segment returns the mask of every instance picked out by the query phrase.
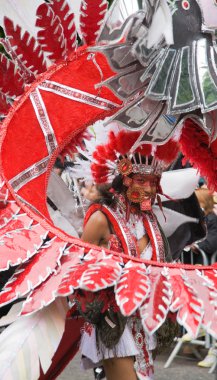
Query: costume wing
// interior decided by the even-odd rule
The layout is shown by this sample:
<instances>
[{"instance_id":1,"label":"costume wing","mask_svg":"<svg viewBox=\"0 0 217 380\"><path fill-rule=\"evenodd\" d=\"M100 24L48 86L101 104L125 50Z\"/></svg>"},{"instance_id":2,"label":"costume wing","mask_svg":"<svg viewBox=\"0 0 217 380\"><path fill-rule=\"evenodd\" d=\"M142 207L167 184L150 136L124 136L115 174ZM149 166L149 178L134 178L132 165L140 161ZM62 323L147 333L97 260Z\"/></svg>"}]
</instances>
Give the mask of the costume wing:
<instances>
[{"instance_id":1,"label":"costume wing","mask_svg":"<svg viewBox=\"0 0 217 380\"><path fill-rule=\"evenodd\" d=\"M105 283L99 279L99 274L103 267L105 256L109 255L111 272L108 273L109 281L106 286L115 285L116 299L124 315L131 315L137 307L140 311L145 329L151 333L163 323L169 311L177 312L177 321L182 325L195 337L201 325L216 337L216 309L214 300L217 292L217 267L197 267L144 261L130 257L132 265L128 265L129 257L88 244L63 232L54 226L47 209L46 198L47 184L51 169L58 154L68 143L96 121L112 115L120 109L123 103L110 89L104 86L99 90L96 86L100 81L112 78L114 73L106 59L100 52L93 53L81 46L73 54L75 29L73 18L68 1L63 0L46 3L42 1L32 1L33 15L29 16L28 2L24 10L15 1L2 1L0 7L2 23L11 39L2 41L11 58L10 62L2 58L13 78L7 89L2 86L8 74L3 71L0 79L1 87L2 115L8 111L8 105L13 104L1 125L0 138L1 147L0 158L1 179L0 200L0 221L1 225L0 248L0 268L5 271L10 267L14 267L15 272L0 294L0 305L5 305L24 296L22 312L25 316L21 317L8 328L1 337L4 342L5 353L0 354L2 380L8 377L17 365L17 359L20 355L19 344L26 336L26 341L33 346L31 360L35 365L28 374L28 379L36 379L39 375L39 355L42 369L46 372L62 335L65 313L58 311L55 301L58 297L72 295L75 288L94 290L88 282L87 273L91 278L91 282L97 284L97 290L105 288ZM197 126L185 127L185 136L181 135L182 145L189 159L194 154L194 161L217 188L216 171L215 164L207 170L207 159L202 164L200 156L191 150L192 145L187 143L190 131L194 130L194 141L215 161L217 152L214 143L210 145L208 139L202 138ZM55 343L47 357L42 347L38 347L34 336L46 320L55 317L61 327L54 333ZM72 338L72 355L63 347L60 355L53 364L69 359L76 351L74 344L79 339L79 334ZM128 302L133 291L132 278L136 279L138 272L140 284L145 280L145 289L140 285L137 291L142 292L141 296L132 297L133 302ZM36 27L31 31L32 39L23 32L30 20L34 19L38 15ZM11 357L6 348L16 343L17 358ZM129 292L121 292L121 280L127 285L127 278L130 280ZM146 268L145 277L139 272L137 262ZM14 367L8 368L5 359L6 351L8 362L12 360ZM31 62L31 54L37 49L35 62ZM49 34L44 26L45 21L49 23ZM88 22L82 30L85 34L89 27ZM30 329L33 325L38 327L31 333ZM54 49L52 47L52 37L55 36ZM48 335L52 330L52 325L47 329ZM26 21L19 27L22 17ZM99 11L95 20L99 23ZM25 82L25 93L17 98L22 93ZM149 294L149 282L153 285ZM23 351L28 352L27 347L23 345ZM48 70L43 72L45 64ZM49 309L53 311L49 318ZM49 237L49 243L44 244ZM18 45L18 38L22 43ZM97 269L91 272L91 268Z\"/></svg>"}]
</instances>

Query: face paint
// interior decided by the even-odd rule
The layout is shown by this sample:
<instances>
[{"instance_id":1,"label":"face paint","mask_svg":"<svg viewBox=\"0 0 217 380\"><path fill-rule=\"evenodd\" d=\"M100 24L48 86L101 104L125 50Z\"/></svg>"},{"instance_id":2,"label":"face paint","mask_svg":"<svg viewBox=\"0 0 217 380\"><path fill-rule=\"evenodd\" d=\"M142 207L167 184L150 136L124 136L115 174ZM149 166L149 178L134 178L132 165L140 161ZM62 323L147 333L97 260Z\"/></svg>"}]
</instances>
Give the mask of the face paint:
<instances>
[{"instance_id":1,"label":"face paint","mask_svg":"<svg viewBox=\"0 0 217 380\"><path fill-rule=\"evenodd\" d=\"M131 178L125 176L123 181L124 185L128 187L126 194L127 198L133 203L140 203L141 210L150 210L154 201L156 195L157 187L159 183L159 177L158 177L154 175L148 175L136 174Z\"/></svg>"}]
</instances>

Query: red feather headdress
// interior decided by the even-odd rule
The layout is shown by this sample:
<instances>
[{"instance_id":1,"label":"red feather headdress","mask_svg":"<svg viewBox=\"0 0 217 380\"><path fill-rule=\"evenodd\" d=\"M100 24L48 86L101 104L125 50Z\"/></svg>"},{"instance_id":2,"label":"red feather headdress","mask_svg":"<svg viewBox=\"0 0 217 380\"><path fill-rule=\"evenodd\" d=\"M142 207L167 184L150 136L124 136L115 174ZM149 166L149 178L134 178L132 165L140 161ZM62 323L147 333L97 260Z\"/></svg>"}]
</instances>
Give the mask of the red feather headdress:
<instances>
[{"instance_id":1,"label":"red feather headdress","mask_svg":"<svg viewBox=\"0 0 217 380\"><path fill-rule=\"evenodd\" d=\"M126 175L131 172L135 173L152 174L160 175L165 168L176 158L179 150L178 144L175 140L170 140L162 146L154 147L149 144L145 144L137 148L135 151L131 152L131 148L135 143L139 136L139 132L129 132L125 130L121 130L117 135L112 131L109 133L108 142L104 145L97 146L93 154L94 161L91 165L91 169L93 178L96 183L100 183L111 182L112 177L120 173Z\"/></svg>"}]
</instances>

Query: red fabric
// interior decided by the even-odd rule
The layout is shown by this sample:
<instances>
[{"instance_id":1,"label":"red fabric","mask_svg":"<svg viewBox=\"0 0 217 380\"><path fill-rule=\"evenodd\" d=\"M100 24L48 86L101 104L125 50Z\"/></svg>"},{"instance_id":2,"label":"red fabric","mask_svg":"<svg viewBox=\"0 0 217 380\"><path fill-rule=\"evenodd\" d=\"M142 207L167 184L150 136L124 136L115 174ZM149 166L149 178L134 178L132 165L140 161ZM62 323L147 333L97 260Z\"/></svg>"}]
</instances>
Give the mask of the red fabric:
<instances>
[{"instance_id":1,"label":"red fabric","mask_svg":"<svg viewBox=\"0 0 217 380\"><path fill-rule=\"evenodd\" d=\"M58 65L41 77L36 84L34 82L28 92L22 96L17 105L14 102L14 108L7 120L7 133L2 145L2 171L6 179L9 180L30 166L48 156L48 152L45 142L44 136L38 122L31 102L29 96L38 84L44 80L47 79L99 96L114 102L120 105L120 101L105 87L100 90L96 90L94 86L102 80L98 69L92 61L86 58L90 55L83 49L80 50L72 60ZM69 142L73 136L82 131L89 125L99 119L112 114L115 110L109 111L105 111L94 106L74 101L46 91L40 90L44 102L46 106L48 115L58 143L58 147L51 157L50 164L48 168L48 172L43 174L29 182L18 191L19 195L36 208L41 214L50 219L47 211L46 200L46 194L47 180L49 176L49 172L58 154ZM103 73L105 80L113 74L107 63L105 58L100 54L96 54L95 58Z\"/></svg>"},{"instance_id":2,"label":"red fabric","mask_svg":"<svg viewBox=\"0 0 217 380\"><path fill-rule=\"evenodd\" d=\"M111 214L107 208L103 207L103 205L99 204L94 204L90 206L86 214L84 221L84 225L85 225L93 213L99 210L105 214L112 225L113 228L115 233L119 239L123 248L123 250L126 255L130 255L130 253L128 251L127 243L125 240L125 238L122 232L119 224L115 217Z\"/></svg>"},{"instance_id":3,"label":"red fabric","mask_svg":"<svg viewBox=\"0 0 217 380\"><path fill-rule=\"evenodd\" d=\"M81 336L80 331L84 324L84 320L81 318L76 319L70 319L66 320L66 324L65 331L59 346L52 360L52 364L49 369L44 375L42 371L39 380L49 380L56 379L76 354L79 348L79 344Z\"/></svg>"}]
</instances>

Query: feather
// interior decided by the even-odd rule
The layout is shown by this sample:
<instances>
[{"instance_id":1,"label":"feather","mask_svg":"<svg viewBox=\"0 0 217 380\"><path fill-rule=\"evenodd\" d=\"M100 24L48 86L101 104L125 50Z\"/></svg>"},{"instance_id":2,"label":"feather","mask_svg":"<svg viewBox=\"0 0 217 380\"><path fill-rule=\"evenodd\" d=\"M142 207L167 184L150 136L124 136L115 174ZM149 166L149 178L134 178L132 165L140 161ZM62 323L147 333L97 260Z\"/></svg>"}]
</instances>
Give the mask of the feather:
<instances>
[{"instance_id":1,"label":"feather","mask_svg":"<svg viewBox=\"0 0 217 380\"><path fill-rule=\"evenodd\" d=\"M17 0L0 0L0 25L3 26L4 24L4 18L5 16L9 18L15 22L13 23L20 25L23 30L28 30L30 34L36 37L37 33L37 29L35 25L35 19L36 11L39 5L45 1L43 0L31 0L31 4L29 0L15 1Z\"/></svg>"},{"instance_id":2,"label":"feather","mask_svg":"<svg viewBox=\"0 0 217 380\"><path fill-rule=\"evenodd\" d=\"M170 281L169 283L170 278L168 268L165 268L155 267L151 266L151 273L149 274L150 284L151 289L150 296L145 300L140 309L140 313L143 327L149 334L153 334L164 322L167 316L171 302L172 298L172 291Z\"/></svg>"},{"instance_id":3,"label":"feather","mask_svg":"<svg viewBox=\"0 0 217 380\"><path fill-rule=\"evenodd\" d=\"M185 121L180 140L180 145L182 153L186 156L186 161L188 160L192 165L193 167L197 168L202 176L206 177L208 186L211 190L217 190L217 174L216 161L217 157L214 149L210 147L209 140L207 135L200 127L200 126L190 119L185 120ZM201 161L201 156L203 158ZM206 164L209 162L209 165ZM192 141L194 142L192 145Z\"/></svg>"},{"instance_id":4,"label":"feather","mask_svg":"<svg viewBox=\"0 0 217 380\"><path fill-rule=\"evenodd\" d=\"M108 8L108 2L105 0L82 0L81 4L80 13L80 27L84 43L88 45L89 45L95 42L99 33L101 25L103 22L106 12Z\"/></svg>"},{"instance_id":5,"label":"feather","mask_svg":"<svg viewBox=\"0 0 217 380\"><path fill-rule=\"evenodd\" d=\"M88 290L93 292L113 286L116 284L121 274L122 270L121 266L120 266L119 262L110 257L107 257L102 260L92 264L89 264L88 268L84 272L81 277L79 284L82 289Z\"/></svg>"},{"instance_id":6,"label":"feather","mask_svg":"<svg viewBox=\"0 0 217 380\"><path fill-rule=\"evenodd\" d=\"M48 305L55 300L58 287L59 287L63 278L67 273L70 267L79 263L80 259L83 255L83 251L78 252L77 253L75 249L73 252L66 250L63 255L61 259L61 266L57 268L56 272L50 276L46 281L42 283L35 289L29 294L26 300L23 304L22 311L22 315L31 313L39 310Z\"/></svg>"},{"instance_id":7,"label":"feather","mask_svg":"<svg viewBox=\"0 0 217 380\"><path fill-rule=\"evenodd\" d=\"M0 115L1 117L5 117L7 114L11 106L12 100L12 99L8 97L3 93L0 92Z\"/></svg>"},{"instance_id":8,"label":"feather","mask_svg":"<svg viewBox=\"0 0 217 380\"><path fill-rule=\"evenodd\" d=\"M216 286L213 286L213 283L207 275L206 277L206 270L202 271L196 270L195 272L191 271L189 277L192 287L197 290L200 299L203 303L204 313L202 321L202 325L204 329L216 339L217 337L217 305L215 301L217 297Z\"/></svg>"},{"instance_id":9,"label":"feather","mask_svg":"<svg viewBox=\"0 0 217 380\"><path fill-rule=\"evenodd\" d=\"M70 10L69 6L66 0L56 0L51 2L51 6L56 16L58 16L61 21L61 24L63 29L64 37L66 40L67 58L69 54L75 50L77 43L77 36L75 24L74 19L74 15Z\"/></svg>"},{"instance_id":10,"label":"feather","mask_svg":"<svg viewBox=\"0 0 217 380\"><path fill-rule=\"evenodd\" d=\"M1 270L7 270L11 266L19 265L27 260L36 253L41 246L48 233L44 228L38 224L27 228L18 230L14 230L0 237L0 266Z\"/></svg>"},{"instance_id":11,"label":"feather","mask_svg":"<svg viewBox=\"0 0 217 380\"><path fill-rule=\"evenodd\" d=\"M162 160L167 163L171 163L174 159L175 160L179 152L179 146L177 142L171 139L168 142L163 145L158 145L155 153L155 157L160 160Z\"/></svg>"},{"instance_id":12,"label":"feather","mask_svg":"<svg viewBox=\"0 0 217 380\"><path fill-rule=\"evenodd\" d=\"M0 327L8 326L9 325L15 321L17 320L17 318L21 311L23 302L21 301L22 302L17 302L12 305L8 313L0 318Z\"/></svg>"},{"instance_id":13,"label":"feather","mask_svg":"<svg viewBox=\"0 0 217 380\"><path fill-rule=\"evenodd\" d=\"M66 301L58 300L46 308L30 316L21 317L4 330L0 336L0 376L1 380L6 380L11 379L22 380L26 379L31 380L38 380L40 373L40 365L45 374L51 364L53 355L55 354L65 329L65 321L67 310L67 306Z\"/></svg>"},{"instance_id":14,"label":"feather","mask_svg":"<svg viewBox=\"0 0 217 380\"><path fill-rule=\"evenodd\" d=\"M26 263L22 265L17 269L12 277L5 285L3 289L0 294L0 304L2 305L7 304L12 301L22 297L38 286L46 280L49 276L49 275L55 271L57 266L60 266L60 259L63 253L66 244L58 238L55 238L45 243L33 257L33 258Z\"/></svg>"},{"instance_id":15,"label":"feather","mask_svg":"<svg viewBox=\"0 0 217 380\"><path fill-rule=\"evenodd\" d=\"M4 220L5 224L1 229L1 234L3 235L8 234L12 231L24 229L29 229L33 223L33 220L29 218L29 216L28 215L24 213L25 214L16 214L12 215L11 219L7 220L4 216ZM1 242L0 244L1 246Z\"/></svg>"},{"instance_id":16,"label":"feather","mask_svg":"<svg viewBox=\"0 0 217 380\"><path fill-rule=\"evenodd\" d=\"M34 74L27 69L24 65L22 61L17 55L14 49L12 48L8 39L5 39L1 38L0 41L4 48L6 52L10 57L11 61L14 63L18 73L21 77L25 84L26 83L31 83L35 78Z\"/></svg>"},{"instance_id":17,"label":"feather","mask_svg":"<svg viewBox=\"0 0 217 380\"><path fill-rule=\"evenodd\" d=\"M147 275L147 271L145 265L136 263L129 261L125 266L125 267L116 287L115 286L116 301L123 315L130 315L135 312L148 296L150 291L150 281Z\"/></svg>"},{"instance_id":18,"label":"feather","mask_svg":"<svg viewBox=\"0 0 217 380\"><path fill-rule=\"evenodd\" d=\"M189 280L189 271L185 271L182 269L177 269L173 268L171 272L170 281L173 291L173 296L170 308L171 312L177 312L177 320L179 324L185 327L185 328L192 337L196 337L198 334L200 326L202 322L204 312L203 307L202 301L199 299L197 289L194 289Z\"/></svg>"},{"instance_id":19,"label":"feather","mask_svg":"<svg viewBox=\"0 0 217 380\"><path fill-rule=\"evenodd\" d=\"M58 289L57 295L62 296L67 296L73 293L75 288L76 289L80 287L80 280L82 275L85 270L89 269L90 262L84 262L71 267L70 268L66 275L63 279Z\"/></svg>"},{"instance_id":20,"label":"feather","mask_svg":"<svg viewBox=\"0 0 217 380\"><path fill-rule=\"evenodd\" d=\"M5 32L8 39L11 47L13 51L25 67L35 75L44 72L47 68L45 62L45 58L43 52L41 48L34 37L30 35L28 31L25 31L23 35L20 25L15 26L13 22L9 18L5 17L4 22Z\"/></svg>"},{"instance_id":21,"label":"feather","mask_svg":"<svg viewBox=\"0 0 217 380\"><path fill-rule=\"evenodd\" d=\"M20 210L20 208L15 201L9 201L4 209L1 209L0 214L0 227L1 229L4 227L13 219L16 217ZM1 234L2 234L2 230L1 230Z\"/></svg>"},{"instance_id":22,"label":"feather","mask_svg":"<svg viewBox=\"0 0 217 380\"><path fill-rule=\"evenodd\" d=\"M81 261L81 260L75 265L70 266L70 267L66 275L63 279L60 285L59 285L57 294L60 296L68 296L68 295L73 293L75 288L76 289L80 286L80 282L82 274L86 271L85 270L89 269L91 264L92 264L105 259L105 255L104 251L100 250L98 251L90 250L86 256L85 254L85 260ZM81 254L83 253L83 249L79 247ZM74 246L73 249L74 251Z\"/></svg>"},{"instance_id":23,"label":"feather","mask_svg":"<svg viewBox=\"0 0 217 380\"><path fill-rule=\"evenodd\" d=\"M48 53L48 58L55 62L62 59L66 58L66 41L64 37L63 30L60 19L55 14L53 10L49 4L43 3L38 7L37 12L37 18L36 25L42 30L38 30L37 39L41 46L43 50Z\"/></svg>"},{"instance_id":24,"label":"feather","mask_svg":"<svg viewBox=\"0 0 217 380\"><path fill-rule=\"evenodd\" d=\"M23 80L18 73L14 63L3 54L1 54L0 57L0 90L6 95L10 97L15 97L23 93L24 89L24 84Z\"/></svg>"}]
</instances>

